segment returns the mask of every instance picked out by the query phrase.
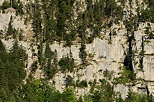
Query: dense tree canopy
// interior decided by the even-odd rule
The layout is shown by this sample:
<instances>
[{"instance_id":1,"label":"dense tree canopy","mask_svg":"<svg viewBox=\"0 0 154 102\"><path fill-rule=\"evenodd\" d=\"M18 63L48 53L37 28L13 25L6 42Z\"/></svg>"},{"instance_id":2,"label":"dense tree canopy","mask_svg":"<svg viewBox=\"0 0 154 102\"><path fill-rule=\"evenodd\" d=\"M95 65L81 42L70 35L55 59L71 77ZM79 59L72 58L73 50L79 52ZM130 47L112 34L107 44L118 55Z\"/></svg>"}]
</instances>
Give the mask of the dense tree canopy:
<instances>
[{"instance_id":1,"label":"dense tree canopy","mask_svg":"<svg viewBox=\"0 0 154 102\"><path fill-rule=\"evenodd\" d=\"M16 89L21 86L26 75L26 73L24 69L25 67L25 62L27 58L27 56L25 52L22 48L18 46L17 42L15 42L12 48L9 53L7 52L6 51L5 47L1 41L0 42L0 50L1 54L0 59L0 71L1 81L0 88L2 95L5 94L7 95L3 98L5 99L2 98L2 101L8 101L6 97L12 94L14 95L14 92L16 92Z\"/></svg>"}]
</instances>

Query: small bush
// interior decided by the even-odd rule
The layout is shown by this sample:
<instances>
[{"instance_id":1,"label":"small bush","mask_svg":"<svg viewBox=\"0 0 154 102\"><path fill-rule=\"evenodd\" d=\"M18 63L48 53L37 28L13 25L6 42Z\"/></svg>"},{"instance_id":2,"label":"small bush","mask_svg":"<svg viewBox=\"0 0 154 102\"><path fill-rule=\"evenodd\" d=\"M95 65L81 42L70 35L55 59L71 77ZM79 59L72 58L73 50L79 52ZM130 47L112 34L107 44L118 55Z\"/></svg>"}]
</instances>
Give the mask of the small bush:
<instances>
[{"instance_id":1,"label":"small bush","mask_svg":"<svg viewBox=\"0 0 154 102\"><path fill-rule=\"evenodd\" d=\"M76 86L79 87L83 88L88 86L88 84L86 80L82 80L80 83L78 79L76 82Z\"/></svg>"},{"instance_id":2,"label":"small bush","mask_svg":"<svg viewBox=\"0 0 154 102\"><path fill-rule=\"evenodd\" d=\"M74 81L72 77L68 75L66 79L66 87L70 86L74 86L75 82L74 84Z\"/></svg>"},{"instance_id":3,"label":"small bush","mask_svg":"<svg viewBox=\"0 0 154 102\"><path fill-rule=\"evenodd\" d=\"M31 72L33 73L37 70L38 66L37 65L37 61L33 62L33 64L31 66Z\"/></svg>"},{"instance_id":4,"label":"small bush","mask_svg":"<svg viewBox=\"0 0 154 102\"><path fill-rule=\"evenodd\" d=\"M149 10L150 9L146 9L141 11L140 20L141 22L145 22L148 21L154 23L154 14L152 10L151 9Z\"/></svg>"},{"instance_id":5,"label":"small bush","mask_svg":"<svg viewBox=\"0 0 154 102\"><path fill-rule=\"evenodd\" d=\"M122 72L118 74L122 74L121 75L119 78L115 78L115 83L121 83L119 84L123 83L122 84L134 82L136 77L135 73L132 71L126 66L122 67L121 66Z\"/></svg>"},{"instance_id":6,"label":"small bush","mask_svg":"<svg viewBox=\"0 0 154 102\"><path fill-rule=\"evenodd\" d=\"M4 10L10 7L10 3L8 1L4 1L1 7L0 8L2 10Z\"/></svg>"},{"instance_id":7,"label":"small bush","mask_svg":"<svg viewBox=\"0 0 154 102\"><path fill-rule=\"evenodd\" d=\"M68 57L68 54L67 56L60 59L59 63L58 63L62 71L63 72L68 71L73 72L74 71L75 63L73 58L72 57Z\"/></svg>"}]
</instances>

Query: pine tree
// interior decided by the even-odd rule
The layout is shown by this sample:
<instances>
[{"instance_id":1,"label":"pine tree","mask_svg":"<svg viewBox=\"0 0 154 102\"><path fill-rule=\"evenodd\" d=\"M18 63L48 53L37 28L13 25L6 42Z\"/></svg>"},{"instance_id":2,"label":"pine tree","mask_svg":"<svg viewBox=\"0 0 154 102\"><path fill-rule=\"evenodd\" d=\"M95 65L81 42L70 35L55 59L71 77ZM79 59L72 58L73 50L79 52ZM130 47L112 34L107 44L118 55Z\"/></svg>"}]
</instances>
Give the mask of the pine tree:
<instances>
[{"instance_id":1,"label":"pine tree","mask_svg":"<svg viewBox=\"0 0 154 102\"><path fill-rule=\"evenodd\" d=\"M12 26L12 15L10 18L10 21L8 25L7 35L13 35L14 34L14 30Z\"/></svg>"}]
</instances>

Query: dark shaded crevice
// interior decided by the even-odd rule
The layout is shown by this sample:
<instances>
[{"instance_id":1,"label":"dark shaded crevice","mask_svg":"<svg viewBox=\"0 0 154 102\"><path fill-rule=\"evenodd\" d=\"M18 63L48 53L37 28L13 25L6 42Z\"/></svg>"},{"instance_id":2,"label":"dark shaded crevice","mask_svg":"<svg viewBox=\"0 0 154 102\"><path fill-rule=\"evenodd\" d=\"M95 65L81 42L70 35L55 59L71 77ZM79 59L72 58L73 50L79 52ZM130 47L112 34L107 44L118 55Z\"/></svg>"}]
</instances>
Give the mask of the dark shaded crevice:
<instances>
[{"instance_id":1,"label":"dark shaded crevice","mask_svg":"<svg viewBox=\"0 0 154 102\"><path fill-rule=\"evenodd\" d=\"M111 30L109 34L110 40L111 42L112 39L112 34Z\"/></svg>"},{"instance_id":2,"label":"dark shaded crevice","mask_svg":"<svg viewBox=\"0 0 154 102\"><path fill-rule=\"evenodd\" d=\"M142 49L141 50L139 64L140 62L140 66L139 66L142 70L143 68L143 64L144 52L144 38L142 36L142 40L141 47Z\"/></svg>"},{"instance_id":3,"label":"dark shaded crevice","mask_svg":"<svg viewBox=\"0 0 154 102\"><path fill-rule=\"evenodd\" d=\"M134 70L133 65L133 56L132 43L134 39L134 33L130 36L128 36L128 41L127 42L129 43L128 48L129 46L127 54L124 60L124 66L128 67L129 69L129 70L133 71Z\"/></svg>"},{"instance_id":4,"label":"dark shaded crevice","mask_svg":"<svg viewBox=\"0 0 154 102\"><path fill-rule=\"evenodd\" d=\"M148 96L148 101L151 102L150 99L150 92L148 86L146 84L146 92Z\"/></svg>"}]
</instances>

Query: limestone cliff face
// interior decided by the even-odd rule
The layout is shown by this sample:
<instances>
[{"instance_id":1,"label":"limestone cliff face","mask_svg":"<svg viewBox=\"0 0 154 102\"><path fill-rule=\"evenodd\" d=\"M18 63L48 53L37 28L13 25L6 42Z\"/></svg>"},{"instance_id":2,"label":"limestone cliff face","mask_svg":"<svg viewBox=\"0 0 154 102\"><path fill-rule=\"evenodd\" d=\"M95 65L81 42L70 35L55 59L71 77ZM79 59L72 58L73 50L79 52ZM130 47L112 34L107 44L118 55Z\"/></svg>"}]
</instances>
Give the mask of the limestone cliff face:
<instances>
[{"instance_id":1,"label":"limestone cliff face","mask_svg":"<svg viewBox=\"0 0 154 102\"><path fill-rule=\"evenodd\" d=\"M129 32L125 24L124 25L124 20L129 18L131 12L132 16L137 16L137 8L141 7L145 8L148 6L141 0L132 0L132 5L129 5L128 0L123 8L124 12L126 13L122 21L118 24L113 24L109 29L103 28L101 31L100 37L95 38L93 42L89 44L85 44L86 48L85 50L88 55L86 59L89 63L84 68L80 68L82 61L80 57L80 53L81 43L74 41L73 45L69 47L64 47L63 41L60 43L55 41L49 45L52 52L56 51L57 55L57 59L59 60L63 57L68 55L71 53L75 61L77 67L74 72L69 72L63 73L59 71L54 75L53 79L48 80L52 83L54 80L54 85L58 90L62 91L66 84L66 79L68 75L72 77L74 81L81 80L79 81L86 80L88 83L95 80L98 85L101 79L105 78L103 73L106 69L112 72L112 77L109 81L113 84L114 79L120 76L119 72L122 72L121 67L131 63L132 69L136 75L136 81L135 85L125 84L115 84L114 86L115 90L121 93L123 97L126 97L128 90L128 88L132 87L132 90L136 92L146 92L148 86L148 90L152 93L154 92L154 76L153 78L154 72L154 41L152 37L150 38L145 34L146 28L150 26L150 31L153 32L154 30L154 23L148 22L139 22L137 28L133 32L133 34L129 34ZM25 69L27 72L27 79L31 71L31 66L34 61L38 61L38 47L40 43L35 41L37 40L33 37L34 33L32 29L32 23L30 20L26 25L24 22L26 16L20 17L22 16L16 16L14 8L9 8L5 10L5 13L0 12L0 29L3 33L1 36L1 40L5 45L8 50L11 48L16 38L12 38L12 36L5 36L11 16L12 16L12 24L13 28L17 29L22 30L23 34L23 39L17 42L21 45L28 55L27 65ZM36 72L32 75L37 79L45 77L40 65L38 65ZM86 88L76 88L77 93L80 95L87 93L90 89L90 85ZM75 0L82 2L83 6L80 8L81 12L85 10L86 7L85 0ZM43 43L43 53L47 44ZM24 5L29 1L22 0ZM0 4L1 6L4 0L0 0ZM121 3L117 1L117 4L120 5ZM113 32L117 34L109 34Z\"/></svg>"}]
</instances>

